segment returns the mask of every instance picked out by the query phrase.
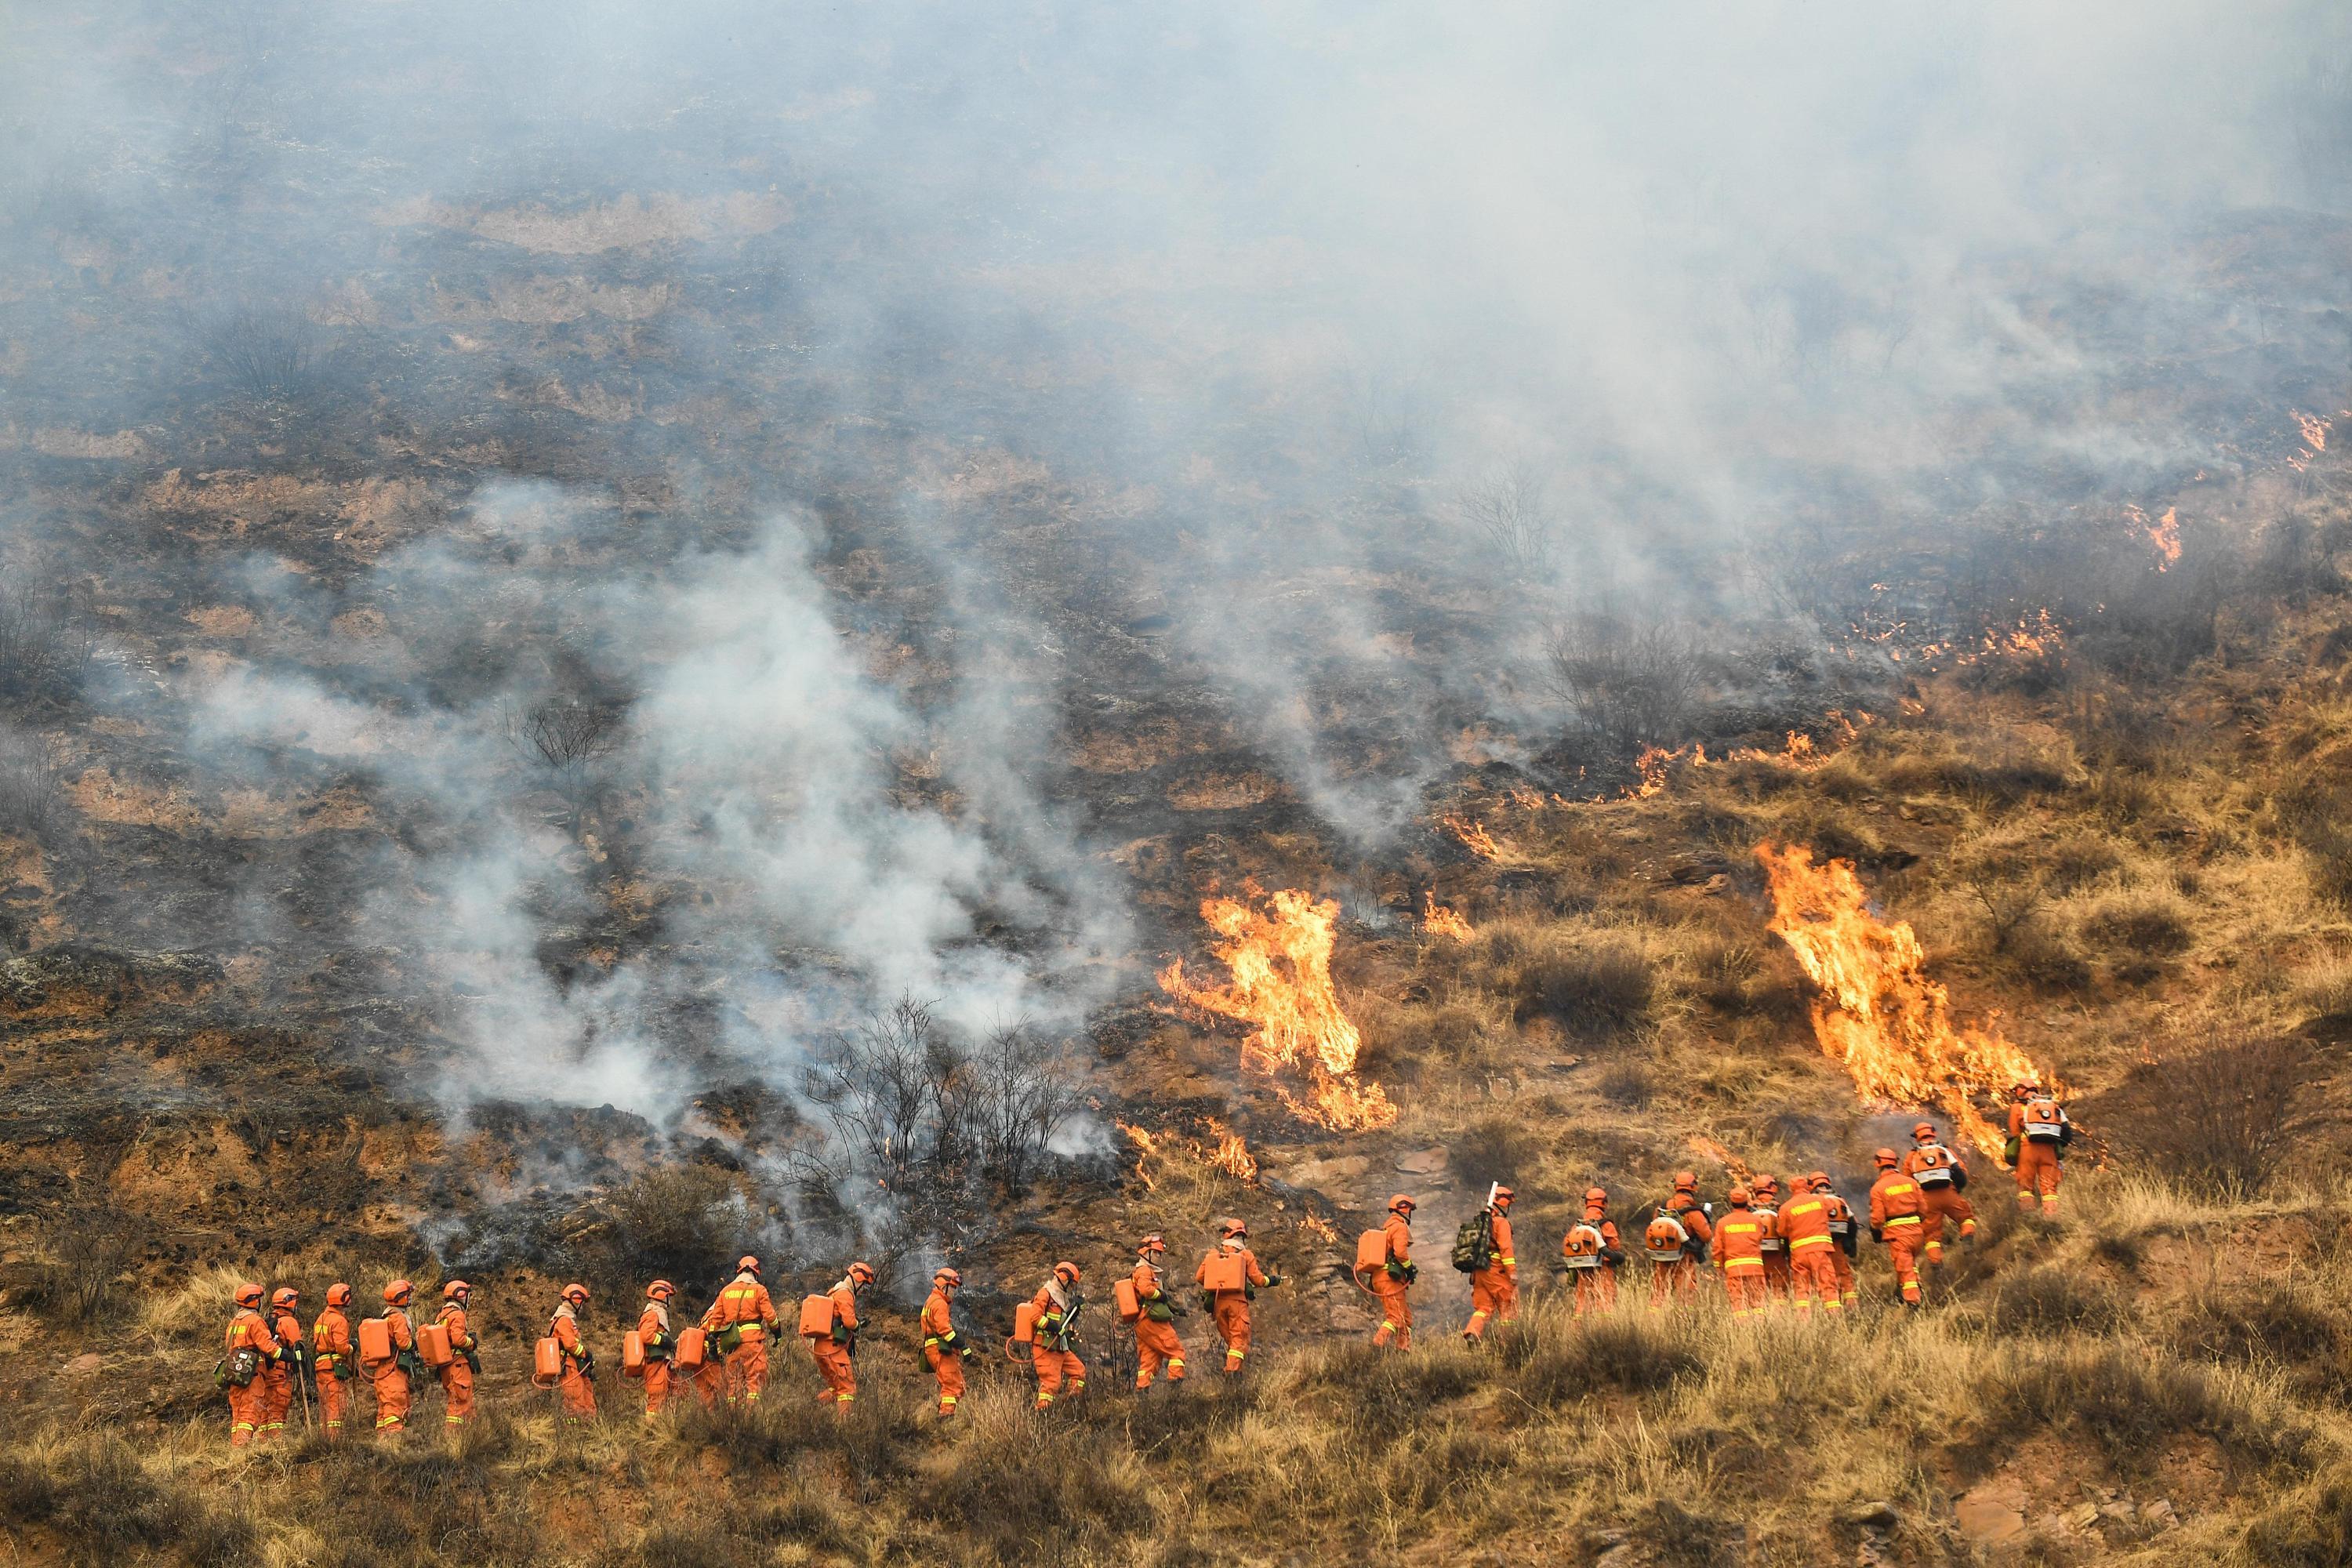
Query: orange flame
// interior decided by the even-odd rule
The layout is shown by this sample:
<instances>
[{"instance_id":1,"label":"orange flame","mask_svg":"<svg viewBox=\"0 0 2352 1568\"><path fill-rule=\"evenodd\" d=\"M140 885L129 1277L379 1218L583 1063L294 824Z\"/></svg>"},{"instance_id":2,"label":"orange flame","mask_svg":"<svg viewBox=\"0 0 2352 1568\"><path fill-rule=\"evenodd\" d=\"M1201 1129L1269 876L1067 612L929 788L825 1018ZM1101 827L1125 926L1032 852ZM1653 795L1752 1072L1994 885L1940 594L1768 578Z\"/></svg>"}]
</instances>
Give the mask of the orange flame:
<instances>
[{"instance_id":1,"label":"orange flame","mask_svg":"<svg viewBox=\"0 0 2352 1568\"><path fill-rule=\"evenodd\" d=\"M1448 937L1457 942L1467 942L1475 939L1474 930L1465 917L1452 907L1435 903L1433 891L1425 891L1423 928L1425 933Z\"/></svg>"},{"instance_id":2,"label":"orange flame","mask_svg":"<svg viewBox=\"0 0 2352 1568\"><path fill-rule=\"evenodd\" d=\"M2156 548L2159 556L2157 565L2158 572L2165 572L2180 558L2179 526L2176 508L2168 508L2161 518L2151 523L2139 507L2128 504L2125 508L2126 514L2135 526Z\"/></svg>"},{"instance_id":3,"label":"orange flame","mask_svg":"<svg viewBox=\"0 0 2352 1568\"><path fill-rule=\"evenodd\" d=\"M1496 842L1485 827L1477 821L1449 813L1441 816L1441 822L1477 858L1490 861L1500 860L1501 853Z\"/></svg>"},{"instance_id":4,"label":"orange flame","mask_svg":"<svg viewBox=\"0 0 2352 1568\"><path fill-rule=\"evenodd\" d=\"M1309 1212L1302 1212L1297 1222L1299 1228L1318 1237L1326 1243L1337 1242L1338 1237L1336 1229L1328 1222Z\"/></svg>"},{"instance_id":5,"label":"orange flame","mask_svg":"<svg viewBox=\"0 0 2352 1568\"><path fill-rule=\"evenodd\" d=\"M2017 1082L2042 1083L2044 1076L2028 1056L1992 1027L1953 1026L1946 988L1924 973L1924 950L1908 922L1885 923L1872 913L1853 863L1836 858L1816 867L1809 849L1800 845L1777 852L1767 843L1754 852L1768 874L1775 912L1767 928L1782 938L1822 993L1811 1010L1816 1036L1825 1053L1844 1062L1864 1100L1896 1106L1939 1105L1953 1120L1958 1131L1989 1153L2000 1150L2005 1134L1977 1110L1975 1095L1999 1095Z\"/></svg>"},{"instance_id":6,"label":"orange flame","mask_svg":"<svg viewBox=\"0 0 2352 1568\"><path fill-rule=\"evenodd\" d=\"M1397 1110L1379 1085L1357 1081L1354 1072L1361 1035L1340 1007L1328 971L1339 910L1337 903L1291 889L1267 895L1250 884L1246 900L1210 898L1201 905L1202 916L1221 938L1211 949L1231 972L1231 984L1202 986L1186 978L1181 958L1159 973L1158 983L1177 1002L1252 1026L1242 1049L1244 1066L1268 1076L1303 1072L1308 1083L1305 1100L1277 1079L1274 1087L1294 1114L1328 1127L1355 1130L1385 1126L1396 1121Z\"/></svg>"},{"instance_id":7,"label":"orange flame","mask_svg":"<svg viewBox=\"0 0 2352 1568\"><path fill-rule=\"evenodd\" d=\"M1206 1118L1204 1122L1206 1132L1217 1142L1203 1156L1206 1163L1240 1181L1255 1184L1259 1173L1258 1163L1241 1136L1213 1118Z\"/></svg>"},{"instance_id":8,"label":"orange flame","mask_svg":"<svg viewBox=\"0 0 2352 1568\"><path fill-rule=\"evenodd\" d=\"M1241 1136L1214 1118L1203 1118L1204 1131L1213 1144L1167 1132L1156 1133L1114 1117L1114 1125L1134 1144L1137 1153L1134 1173L1147 1190L1157 1190L1158 1184L1150 1172L1150 1163L1155 1156L1166 1163L1180 1152L1247 1184L1255 1184L1260 1167Z\"/></svg>"}]
</instances>

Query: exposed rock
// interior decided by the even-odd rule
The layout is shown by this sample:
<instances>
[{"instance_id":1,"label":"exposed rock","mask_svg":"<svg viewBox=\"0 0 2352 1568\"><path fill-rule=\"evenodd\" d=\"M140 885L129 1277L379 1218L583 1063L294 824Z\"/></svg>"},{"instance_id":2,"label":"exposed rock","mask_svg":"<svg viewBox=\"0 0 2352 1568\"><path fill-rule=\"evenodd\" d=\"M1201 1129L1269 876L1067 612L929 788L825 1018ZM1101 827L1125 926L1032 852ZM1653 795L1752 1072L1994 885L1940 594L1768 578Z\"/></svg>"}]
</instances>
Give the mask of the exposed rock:
<instances>
[{"instance_id":1,"label":"exposed rock","mask_svg":"<svg viewBox=\"0 0 2352 1568\"><path fill-rule=\"evenodd\" d=\"M1442 1148L1433 1148L1402 1155L1395 1163L1395 1170L1408 1174L1431 1177L1441 1176L1446 1173L1450 1163L1448 1152Z\"/></svg>"},{"instance_id":2,"label":"exposed rock","mask_svg":"<svg viewBox=\"0 0 2352 1568\"><path fill-rule=\"evenodd\" d=\"M72 1358L65 1363L63 1370L69 1375L81 1376L93 1374L100 1371L102 1364L102 1358L98 1352L85 1352Z\"/></svg>"},{"instance_id":3,"label":"exposed rock","mask_svg":"<svg viewBox=\"0 0 2352 1568\"><path fill-rule=\"evenodd\" d=\"M1858 1502L1848 1507L1841 1516L1843 1522L1852 1526L1876 1529L1893 1529L1899 1523L1899 1512L1890 1500L1877 1500Z\"/></svg>"},{"instance_id":4,"label":"exposed rock","mask_svg":"<svg viewBox=\"0 0 2352 1568\"><path fill-rule=\"evenodd\" d=\"M2025 1531L2024 1511L2029 1500L2022 1488L2011 1481L1994 1480L1983 1483L1959 1497L1955 1508L1956 1522L1961 1533L1975 1544L1988 1546L2002 1545L2020 1539Z\"/></svg>"},{"instance_id":5,"label":"exposed rock","mask_svg":"<svg viewBox=\"0 0 2352 1568\"><path fill-rule=\"evenodd\" d=\"M2159 1532L2172 1529L2180 1522L2171 1504L2166 1500L2158 1500L2148 1504L2142 1513L2143 1520L2151 1529Z\"/></svg>"}]
</instances>

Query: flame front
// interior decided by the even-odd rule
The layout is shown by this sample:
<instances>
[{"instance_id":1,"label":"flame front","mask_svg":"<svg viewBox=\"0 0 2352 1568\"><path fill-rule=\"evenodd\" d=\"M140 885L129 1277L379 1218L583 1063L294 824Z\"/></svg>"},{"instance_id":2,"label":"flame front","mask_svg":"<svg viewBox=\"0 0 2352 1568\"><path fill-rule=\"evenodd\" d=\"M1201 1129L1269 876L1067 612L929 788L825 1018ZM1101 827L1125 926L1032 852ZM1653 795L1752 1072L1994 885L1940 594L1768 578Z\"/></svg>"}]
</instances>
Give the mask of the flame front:
<instances>
[{"instance_id":1,"label":"flame front","mask_svg":"<svg viewBox=\"0 0 2352 1568\"><path fill-rule=\"evenodd\" d=\"M1435 902L1433 891L1425 891L1423 930L1427 934L1447 937L1460 942L1469 942L1475 939L1475 931L1465 918L1457 910Z\"/></svg>"},{"instance_id":2,"label":"flame front","mask_svg":"<svg viewBox=\"0 0 2352 1568\"><path fill-rule=\"evenodd\" d=\"M1499 847L1481 823L1449 812L1441 817L1443 824L1477 858L1490 861L1499 860L1501 857Z\"/></svg>"},{"instance_id":3,"label":"flame front","mask_svg":"<svg viewBox=\"0 0 2352 1568\"><path fill-rule=\"evenodd\" d=\"M1800 845L1778 851L1760 844L1755 853L1767 873L1775 910L1768 928L1782 938L1822 993L1811 1010L1817 1037L1825 1053L1844 1062L1864 1100L1895 1106L1938 1106L1951 1117L1958 1132L1987 1152L1999 1152L2005 1137L1976 1107L1977 1095L1998 1095L2017 1082L2042 1083L2043 1075L2024 1051L1992 1029L1953 1026L1947 990L1924 973L1924 949L1907 921L1885 922L1873 914L1853 863L1836 858L1816 867L1809 849Z\"/></svg>"},{"instance_id":4,"label":"flame front","mask_svg":"<svg viewBox=\"0 0 2352 1568\"><path fill-rule=\"evenodd\" d=\"M1159 973L1157 981L1171 996L1193 1007L1252 1026L1243 1047L1244 1065L1272 1078L1286 1105L1300 1118L1335 1128L1355 1130L1385 1126L1394 1121L1398 1111L1379 1085L1358 1081L1354 1071L1360 1045L1360 1033L1341 1009L1328 972L1339 911L1338 903L1290 889L1265 896L1253 885L1245 900L1210 898L1201 905L1202 916L1222 939L1211 947L1231 973L1230 984L1199 984L1186 977L1181 959ZM1307 1089L1302 1099L1281 1080L1284 1076L1305 1076Z\"/></svg>"}]
</instances>

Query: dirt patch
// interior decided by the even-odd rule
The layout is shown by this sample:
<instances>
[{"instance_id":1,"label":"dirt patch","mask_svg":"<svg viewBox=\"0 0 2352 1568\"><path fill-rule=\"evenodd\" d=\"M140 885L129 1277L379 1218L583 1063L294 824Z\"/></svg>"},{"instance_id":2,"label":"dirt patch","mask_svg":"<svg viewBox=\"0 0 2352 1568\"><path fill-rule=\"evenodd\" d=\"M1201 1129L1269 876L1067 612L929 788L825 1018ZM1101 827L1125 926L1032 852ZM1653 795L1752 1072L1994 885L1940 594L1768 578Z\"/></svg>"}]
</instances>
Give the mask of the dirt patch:
<instances>
[{"instance_id":1,"label":"dirt patch","mask_svg":"<svg viewBox=\"0 0 2352 1568\"><path fill-rule=\"evenodd\" d=\"M545 254L583 255L608 250L770 233L792 219L792 204L776 195L735 193L717 197L684 197L663 194L642 198L633 194L561 214L537 203L493 209L457 207L424 199L381 211L376 221L391 226L419 224L467 231L491 240Z\"/></svg>"},{"instance_id":2,"label":"dirt patch","mask_svg":"<svg viewBox=\"0 0 2352 1568\"><path fill-rule=\"evenodd\" d=\"M140 461L151 456L147 445L135 432L125 430L105 435L62 428L47 428L37 431L30 441L35 451L45 457L76 459Z\"/></svg>"},{"instance_id":3,"label":"dirt patch","mask_svg":"<svg viewBox=\"0 0 2352 1568\"><path fill-rule=\"evenodd\" d=\"M184 613L184 618L199 631L209 637L243 637L251 635L257 626L257 618L250 610L236 605L215 605L192 608Z\"/></svg>"},{"instance_id":4,"label":"dirt patch","mask_svg":"<svg viewBox=\"0 0 2352 1568\"><path fill-rule=\"evenodd\" d=\"M671 284L658 283L642 287L596 284L580 276L493 279L485 299L436 290L433 310L439 320L458 323L492 320L521 324L553 325L576 321L592 314L628 322L650 319L668 308L675 295Z\"/></svg>"},{"instance_id":5,"label":"dirt patch","mask_svg":"<svg viewBox=\"0 0 2352 1568\"><path fill-rule=\"evenodd\" d=\"M373 478L344 482L235 470L206 471L191 479L175 468L141 489L144 506L163 515L214 524L201 538L235 538L285 523L326 521L341 525L332 537L362 553L371 553L421 530L438 513L433 492L422 480Z\"/></svg>"},{"instance_id":6,"label":"dirt patch","mask_svg":"<svg viewBox=\"0 0 2352 1568\"><path fill-rule=\"evenodd\" d=\"M1198 774L1169 787L1165 797L1175 809L1185 811L1231 810L1255 806L1275 799L1286 797L1288 791L1284 783L1266 774L1253 773L1212 773Z\"/></svg>"},{"instance_id":7,"label":"dirt patch","mask_svg":"<svg viewBox=\"0 0 2352 1568\"><path fill-rule=\"evenodd\" d=\"M373 606L362 606L336 616L330 623L330 629L338 637L355 641L371 641L386 638L390 636L389 621L382 611Z\"/></svg>"},{"instance_id":8,"label":"dirt patch","mask_svg":"<svg viewBox=\"0 0 2352 1568\"><path fill-rule=\"evenodd\" d=\"M1168 762L1210 749L1215 738L1171 719L1143 722L1128 729L1090 731L1076 737L1068 754L1073 766L1090 773L1118 774L1146 771Z\"/></svg>"},{"instance_id":9,"label":"dirt patch","mask_svg":"<svg viewBox=\"0 0 2352 1568\"><path fill-rule=\"evenodd\" d=\"M86 769L68 792L77 809L89 821L161 828L173 833L186 833L204 825L205 815L178 789L162 789L128 780L118 780L107 767L96 766Z\"/></svg>"}]
</instances>

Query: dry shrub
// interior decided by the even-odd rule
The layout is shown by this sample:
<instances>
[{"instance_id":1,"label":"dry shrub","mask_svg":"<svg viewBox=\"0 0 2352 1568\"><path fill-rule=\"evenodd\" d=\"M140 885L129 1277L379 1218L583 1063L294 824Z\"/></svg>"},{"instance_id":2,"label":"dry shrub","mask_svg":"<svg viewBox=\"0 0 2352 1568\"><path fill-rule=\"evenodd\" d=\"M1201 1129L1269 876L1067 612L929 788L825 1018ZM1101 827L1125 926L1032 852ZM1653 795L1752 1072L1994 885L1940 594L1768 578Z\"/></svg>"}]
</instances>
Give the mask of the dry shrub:
<instances>
[{"instance_id":1,"label":"dry shrub","mask_svg":"<svg viewBox=\"0 0 2352 1568\"><path fill-rule=\"evenodd\" d=\"M2123 863L2119 853L2108 840L2092 834L2073 834L2059 840L2043 853L2042 859L2054 891L2062 895L2074 893L2119 868Z\"/></svg>"},{"instance_id":2,"label":"dry shrub","mask_svg":"<svg viewBox=\"0 0 2352 1568\"><path fill-rule=\"evenodd\" d=\"M2005 956L2013 971L2030 983L2047 990L2064 992L2080 991L2093 980L2092 965L2074 947L2067 932L2047 920L2032 920L2011 936Z\"/></svg>"},{"instance_id":3,"label":"dry shrub","mask_svg":"<svg viewBox=\"0 0 2352 1568\"><path fill-rule=\"evenodd\" d=\"M1626 1316L1607 1316L1588 1322L1564 1321L1556 1314L1531 1320L1522 1334L1506 1343L1506 1358L1512 1365L1512 1383L1522 1397L1545 1409L1573 1404L1601 1388L1633 1394L1657 1394L1705 1372L1705 1363L1687 1342L1682 1324ZM1621 1291L1637 1289L1631 1278L1620 1281Z\"/></svg>"},{"instance_id":4,"label":"dry shrub","mask_svg":"<svg viewBox=\"0 0 2352 1568\"><path fill-rule=\"evenodd\" d=\"M1628 942L1606 939L1591 945L1558 948L1533 960L1528 966L1525 998L1570 1031L1588 1037L1609 1037L1622 1033L1649 1018L1655 998L1655 974L1648 957Z\"/></svg>"},{"instance_id":5,"label":"dry shrub","mask_svg":"<svg viewBox=\"0 0 2352 1568\"><path fill-rule=\"evenodd\" d=\"M2336 1314L2302 1291L2268 1280L2229 1286L2209 1281L2189 1299L2179 1323L2168 1333L2170 1342L2207 1359L2231 1363L2271 1363L2288 1369L2319 1373L2342 1380L2345 1328Z\"/></svg>"},{"instance_id":6,"label":"dry shrub","mask_svg":"<svg viewBox=\"0 0 2352 1568\"><path fill-rule=\"evenodd\" d=\"M688 1283L703 1278L726 1257L740 1251L755 1222L725 1173L709 1166L650 1169L629 1183L598 1196L565 1220L562 1251L569 1272L630 1291L637 1280L662 1278Z\"/></svg>"},{"instance_id":7,"label":"dry shrub","mask_svg":"<svg viewBox=\"0 0 2352 1568\"><path fill-rule=\"evenodd\" d=\"M1114 1542L1149 1531L1153 1517L1143 1473L1131 1454L1104 1450L1090 1432L1076 1426L1049 1424L1033 1427L1013 1441L969 1443L962 1458L939 1482L917 1489L910 1503L919 1516L954 1529L984 1560L1009 1564L1107 1558Z\"/></svg>"},{"instance_id":8,"label":"dry shrub","mask_svg":"<svg viewBox=\"0 0 2352 1568\"><path fill-rule=\"evenodd\" d=\"M2315 1119L2305 1089L2315 1073L2311 1054L2305 1042L2282 1037L2242 1041L2213 1040L2136 1068L2105 1110L2116 1141L2147 1166L2193 1192L2228 1201L2259 1194L2270 1185Z\"/></svg>"},{"instance_id":9,"label":"dry shrub","mask_svg":"<svg viewBox=\"0 0 2352 1568\"><path fill-rule=\"evenodd\" d=\"M1750 986L1762 968L1762 953L1759 944L1747 936L1723 931L1711 932L1690 950L1688 956L1693 977L1692 991L1700 1000L1724 1013L1736 1014L1747 1011L1752 1000Z\"/></svg>"},{"instance_id":10,"label":"dry shrub","mask_svg":"<svg viewBox=\"0 0 2352 1568\"><path fill-rule=\"evenodd\" d=\"M1589 616L1553 627L1548 647L1554 687L1587 729L1613 757L1629 758L1643 745L1679 743L1685 722L1699 700L1706 662L1706 651L1692 628L1670 622L1636 626L1612 616Z\"/></svg>"},{"instance_id":11,"label":"dry shrub","mask_svg":"<svg viewBox=\"0 0 2352 1568\"><path fill-rule=\"evenodd\" d=\"M261 1561L257 1534L250 1521L232 1509L215 1512L193 1492L149 1476L131 1445L110 1433L89 1436L59 1453L43 1468L24 1458L0 1463L0 1492L11 1525L42 1525L60 1538L69 1562L112 1567L125 1562L175 1562L212 1568Z\"/></svg>"},{"instance_id":12,"label":"dry shrub","mask_svg":"<svg viewBox=\"0 0 2352 1568\"><path fill-rule=\"evenodd\" d=\"M2232 1397L2207 1369L2112 1341L2087 1344L2063 1341L1994 1364L1979 1382L1979 1414L1991 1441L2000 1445L2036 1430L2073 1431L2096 1444L2111 1465L2126 1475L2146 1475L2168 1439L2186 1433L2202 1434L2217 1442L2232 1460L2261 1465L2295 1460L2307 1451L2313 1437L2307 1426L2264 1418Z\"/></svg>"},{"instance_id":13,"label":"dry shrub","mask_svg":"<svg viewBox=\"0 0 2352 1568\"><path fill-rule=\"evenodd\" d=\"M2164 895L2141 893L2111 900L2100 906L2084 923L2085 934L2113 952L2155 958L2173 957L2187 950L2193 940L2186 910L2177 902Z\"/></svg>"},{"instance_id":14,"label":"dry shrub","mask_svg":"<svg viewBox=\"0 0 2352 1568\"><path fill-rule=\"evenodd\" d=\"M2305 1488L2278 1499L2247 1528L2242 1542L2245 1560L2270 1568L2337 1568L2352 1560L2352 1465L2339 1464Z\"/></svg>"},{"instance_id":15,"label":"dry shrub","mask_svg":"<svg viewBox=\"0 0 2352 1568\"><path fill-rule=\"evenodd\" d=\"M1497 1180L1508 1184L1527 1183L1548 1144L1523 1119L1495 1117L1475 1123L1448 1140L1452 1170L1475 1185Z\"/></svg>"},{"instance_id":16,"label":"dry shrub","mask_svg":"<svg viewBox=\"0 0 2352 1568\"><path fill-rule=\"evenodd\" d=\"M1595 1089L1604 1100L1626 1110L1644 1110L1652 1103L1655 1094L1655 1080L1646 1068L1637 1061L1622 1060L1613 1064L1603 1072Z\"/></svg>"},{"instance_id":17,"label":"dry shrub","mask_svg":"<svg viewBox=\"0 0 2352 1568\"><path fill-rule=\"evenodd\" d=\"M2005 1335L2062 1335L2106 1332L2123 1319L2122 1306L2112 1290L2066 1268L2039 1267L2001 1276L1995 1284L1986 1315L1990 1327Z\"/></svg>"},{"instance_id":18,"label":"dry shrub","mask_svg":"<svg viewBox=\"0 0 2352 1568\"><path fill-rule=\"evenodd\" d=\"M2300 1029L2314 1039L2336 1044L2352 1038L2352 959L2338 954L2307 971L2297 989L2297 999L2306 1016Z\"/></svg>"}]
</instances>

